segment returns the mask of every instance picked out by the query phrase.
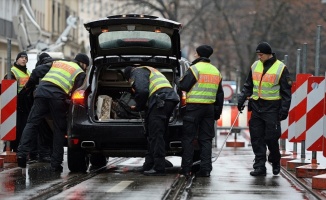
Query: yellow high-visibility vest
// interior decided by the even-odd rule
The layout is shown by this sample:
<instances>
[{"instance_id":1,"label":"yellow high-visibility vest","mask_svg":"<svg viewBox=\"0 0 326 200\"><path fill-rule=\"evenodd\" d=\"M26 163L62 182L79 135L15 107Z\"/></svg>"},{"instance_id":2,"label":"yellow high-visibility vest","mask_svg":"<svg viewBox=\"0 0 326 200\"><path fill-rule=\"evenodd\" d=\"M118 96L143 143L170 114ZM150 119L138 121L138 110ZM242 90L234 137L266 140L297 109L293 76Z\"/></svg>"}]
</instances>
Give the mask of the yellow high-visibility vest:
<instances>
[{"instance_id":1,"label":"yellow high-visibility vest","mask_svg":"<svg viewBox=\"0 0 326 200\"><path fill-rule=\"evenodd\" d=\"M251 67L252 72L253 88L253 92L252 97L255 101L259 98L266 100L276 100L281 99L280 92L280 88L279 81L282 73L285 67L285 64L278 60L270 67L264 75L262 75L264 70L263 63L259 60L258 59Z\"/></svg>"},{"instance_id":2,"label":"yellow high-visibility vest","mask_svg":"<svg viewBox=\"0 0 326 200\"><path fill-rule=\"evenodd\" d=\"M147 66L143 66L138 68L147 68L151 73L150 72L149 83L149 93L150 91L149 97L155 92L159 89L162 88L172 88L171 84L170 83L163 74L156 69L152 67Z\"/></svg>"},{"instance_id":3,"label":"yellow high-visibility vest","mask_svg":"<svg viewBox=\"0 0 326 200\"><path fill-rule=\"evenodd\" d=\"M189 103L212 104L216 101L216 96L219 85L222 78L222 77L218 69L213 65L209 63L203 62L199 62L193 66L189 67L195 77L197 81L196 83L187 94L187 97L186 102Z\"/></svg>"},{"instance_id":4,"label":"yellow high-visibility vest","mask_svg":"<svg viewBox=\"0 0 326 200\"><path fill-rule=\"evenodd\" d=\"M18 86L17 90L18 90L17 92L19 93L25 85L29 79L30 75L29 69L28 71L27 69L26 73L22 71L18 68L14 66L12 66L11 71L14 75L16 80L17 80Z\"/></svg>"},{"instance_id":5,"label":"yellow high-visibility vest","mask_svg":"<svg viewBox=\"0 0 326 200\"><path fill-rule=\"evenodd\" d=\"M52 66L49 71L44 77L41 81L47 81L52 83L58 86L62 89L63 89L66 94L69 94L74 84L75 79L77 75L83 72L79 65L73 62L63 61L57 61L53 62Z\"/></svg>"}]
</instances>

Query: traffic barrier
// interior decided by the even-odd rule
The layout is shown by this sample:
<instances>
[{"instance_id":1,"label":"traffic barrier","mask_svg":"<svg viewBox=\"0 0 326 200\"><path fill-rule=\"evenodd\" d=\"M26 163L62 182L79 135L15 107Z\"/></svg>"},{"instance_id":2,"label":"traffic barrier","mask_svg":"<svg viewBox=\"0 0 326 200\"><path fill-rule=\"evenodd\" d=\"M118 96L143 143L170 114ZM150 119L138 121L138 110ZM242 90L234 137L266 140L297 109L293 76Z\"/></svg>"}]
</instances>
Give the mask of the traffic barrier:
<instances>
[{"instance_id":1,"label":"traffic barrier","mask_svg":"<svg viewBox=\"0 0 326 200\"><path fill-rule=\"evenodd\" d=\"M295 98L291 100L295 103L294 114L294 122L295 120L294 127L295 137L288 141L293 142L301 142L305 140L306 126L306 116L307 110L306 112L307 98L307 92L308 78L313 75L309 74L297 74L296 79L296 81ZM304 159L292 159L286 163L287 169L287 170L292 171L293 171L299 166L305 165L310 163L308 160Z\"/></svg>"},{"instance_id":2,"label":"traffic barrier","mask_svg":"<svg viewBox=\"0 0 326 200\"><path fill-rule=\"evenodd\" d=\"M242 129L248 129L248 122L250 118L251 112L248 112L247 108L246 110L245 108L236 120L236 118L239 112L236 104L225 104L223 107L223 112L222 110L221 118L216 122L217 124L217 129L225 130L228 129L234 133L234 138L232 142L232 140L226 141L226 147L243 147L245 146L245 142L241 141L238 140L237 135ZM233 124L234 123L232 130L231 127Z\"/></svg>"},{"instance_id":3,"label":"traffic barrier","mask_svg":"<svg viewBox=\"0 0 326 200\"><path fill-rule=\"evenodd\" d=\"M296 83L297 82L293 81L291 89L292 97L291 103L288 116L287 119L282 121L281 124L281 128L282 132L281 139L288 139L289 142L296 142L295 137L295 118L296 98L296 91L297 93L296 87ZM293 154L288 156L282 156L280 162L281 166L287 166L287 162L293 160L297 158L297 152L293 152Z\"/></svg>"},{"instance_id":4,"label":"traffic barrier","mask_svg":"<svg viewBox=\"0 0 326 200\"><path fill-rule=\"evenodd\" d=\"M297 106L296 104L295 121L296 121L295 136L297 141L301 141L305 140L306 128L306 124L307 104L307 98L308 78L312 76L311 74L298 74L296 78L297 86L297 91L299 91L296 96Z\"/></svg>"},{"instance_id":5,"label":"traffic barrier","mask_svg":"<svg viewBox=\"0 0 326 200\"><path fill-rule=\"evenodd\" d=\"M325 72L324 87L324 92L321 92L321 94L324 94L324 107L323 124L323 129L320 130L319 131L323 130L323 147L322 145L323 152L323 156L326 157L326 79L326 74ZM321 174L312 177L312 187L313 189L326 190L326 174Z\"/></svg>"},{"instance_id":6,"label":"traffic barrier","mask_svg":"<svg viewBox=\"0 0 326 200\"><path fill-rule=\"evenodd\" d=\"M222 117L218 120L217 121L217 128L224 129L230 129L233 123L235 121L234 127L234 128L243 129L248 129L248 122L250 118L251 114L247 109L244 109L236 121L235 120L238 114L239 111L238 110L237 105L231 104L226 104L223 106L223 110L221 116Z\"/></svg>"},{"instance_id":7,"label":"traffic barrier","mask_svg":"<svg viewBox=\"0 0 326 200\"><path fill-rule=\"evenodd\" d=\"M16 139L16 119L17 97L17 81L15 80L2 80L1 87L2 94L1 95L1 122L0 139L6 141L12 141ZM8 144L4 153L0 154L0 158L4 158L4 162L16 162L16 153L12 151L11 153L10 148Z\"/></svg>"},{"instance_id":8,"label":"traffic barrier","mask_svg":"<svg viewBox=\"0 0 326 200\"><path fill-rule=\"evenodd\" d=\"M306 132L305 136L306 140L306 149L309 151L322 151L323 135L323 127L324 105L325 77L308 77L307 97L307 101L306 108L307 112L306 117ZM321 174L326 173L325 167L322 167L317 164L317 160L313 158L311 161L311 164L300 166L296 168L296 176L302 178L310 178L313 176Z\"/></svg>"}]
</instances>

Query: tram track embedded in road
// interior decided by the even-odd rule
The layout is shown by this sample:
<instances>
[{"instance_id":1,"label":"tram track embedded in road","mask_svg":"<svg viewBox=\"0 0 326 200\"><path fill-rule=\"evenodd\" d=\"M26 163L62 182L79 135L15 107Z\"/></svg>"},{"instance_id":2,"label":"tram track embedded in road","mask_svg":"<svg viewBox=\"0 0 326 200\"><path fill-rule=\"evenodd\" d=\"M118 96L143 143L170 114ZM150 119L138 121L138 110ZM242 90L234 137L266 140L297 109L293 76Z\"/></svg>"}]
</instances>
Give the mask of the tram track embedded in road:
<instances>
[{"instance_id":1,"label":"tram track embedded in road","mask_svg":"<svg viewBox=\"0 0 326 200\"><path fill-rule=\"evenodd\" d=\"M286 178L292 182L293 182L300 185L303 189L317 200L322 200L325 198L321 196L320 196L310 188L306 185L310 185L303 179L301 178L297 178L294 174L287 170L282 167L281 168L281 172Z\"/></svg>"},{"instance_id":2,"label":"tram track embedded in road","mask_svg":"<svg viewBox=\"0 0 326 200\"><path fill-rule=\"evenodd\" d=\"M192 185L195 175L193 175L187 179L185 176L178 174L171 186L166 192L162 199L163 200L174 200L178 199L179 200L188 199L188 197L189 191Z\"/></svg>"},{"instance_id":3,"label":"tram track embedded in road","mask_svg":"<svg viewBox=\"0 0 326 200\"><path fill-rule=\"evenodd\" d=\"M37 195L32 196L30 199L39 199L37 200L43 199L47 199L60 193L63 191L68 189L93 177L96 176L102 172L106 170L110 171L115 169L115 165L123 162L129 158L124 158L118 157L120 158L112 158L108 161L107 165L99 168L90 170L88 173L82 174L69 179L67 181L61 182L52 186L52 187L40 191L39 190Z\"/></svg>"}]
</instances>

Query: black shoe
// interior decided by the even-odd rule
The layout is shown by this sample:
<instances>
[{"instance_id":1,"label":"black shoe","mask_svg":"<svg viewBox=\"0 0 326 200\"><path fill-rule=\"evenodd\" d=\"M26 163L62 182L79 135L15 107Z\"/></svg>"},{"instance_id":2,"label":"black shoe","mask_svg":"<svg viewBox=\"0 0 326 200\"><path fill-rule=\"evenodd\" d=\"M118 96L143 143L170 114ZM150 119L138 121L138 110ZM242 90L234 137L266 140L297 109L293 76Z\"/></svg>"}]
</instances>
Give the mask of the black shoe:
<instances>
[{"instance_id":1,"label":"black shoe","mask_svg":"<svg viewBox=\"0 0 326 200\"><path fill-rule=\"evenodd\" d=\"M165 171L159 171L152 169L151 170L145 171L144 170L144 175L151 176L165 176L166 175Z\"/></svg>"},{"instance_id":2,"label":"black shoe","mask_svg":"<svg viewBox=\"0 0 326 200\"><path fill-rule=\"evenodd\" d=\"M18 166L22 168L26 168L26 158L22 157L17 157L17 160Z\"/></svg>"},{"instance_id":3,"label":"black shoe","mask_svg":"<svg viewBox=\"0 0 326 200\"><path fill-rule=\"evenodd\" d=\"M47 156L43 157L41 157L37 160L40 162L46 163L50 163L51 161L51 157Z\"/></svg>"},{"instance_id":4,"label":"black shoe","mask_svg":"<svg viewBox=\"0 0 326 200\"><path fill-rule=\"evenodd\" d=\"M273 167L272 171L274 175L278 175L280 172L280 163L275 163L277 164L272 164L272 169Z\"/></svg>"},{"instance_id":5,"label":"black shoe","mask_svg":"<svg viewBox=\"0 0 326 200\"><path fill-rule=\"evenodd\" d=\"M253 170L255 171L251 171L250 174L252 176L266 176L266 169L258 168L257 168L255 169Z\"/></svg>"},{"instance_id":6,"label":"black shoe","mask_svg":"<svg viewBox=\"0 0 326 200\"><path fill-rule=\"evenodd\" d=\"M210 172L206 171L199 171L196 173L196 177L210 177Z\"/></svg>"},{"instance_id":7,"label":"black shoe","mask_svg":"<svg viewBox=\"0 0 326 200\"><path fill-rule=\"evenodd\" d=\"M58 166L54 166L56 167L51 166L51 171L54 172L62 172L63 171L63 167L60 165Z\"/></svg>"}]
</instances>

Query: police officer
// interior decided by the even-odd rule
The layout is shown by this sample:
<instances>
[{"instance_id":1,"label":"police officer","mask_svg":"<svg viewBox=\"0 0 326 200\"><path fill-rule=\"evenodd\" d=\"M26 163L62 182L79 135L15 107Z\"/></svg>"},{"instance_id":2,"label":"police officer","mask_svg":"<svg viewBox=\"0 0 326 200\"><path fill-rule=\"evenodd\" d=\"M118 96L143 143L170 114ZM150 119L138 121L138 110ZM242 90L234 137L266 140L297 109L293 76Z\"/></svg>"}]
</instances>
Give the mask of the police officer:
<instances>
[{"instance_id":1,"label":"police officer","mask_svg":"<svg viewBox=\"0 0 326 200\"><path fill-rule=\"evenodd\" d=\"M34 103L25 128L18 148L17 157L18 166L24 168L26 167L26 157L30 150L30 144L32 135L37 133L37 128L48 113L52 117L54 126L53 143L53 151L51 157L51 170L57 172L62 172L63 168L61 165L63 160L65 134L67 126L66 116L68 108L66 101L69 97L69 94L82 85L86 74L84 72L89 64L89 59L87 55L83 54L77 54L74 61L54 61L51 67L44 65L42 68L46 74L41 80L35 92L35 96ZM31 76L30 83L26 84L27 90L30 85L36 84L41 77L35 77Z\"/></svg>"},{"instance_id":2,"label":"police officer","mask_svg":"<svg viewBox=\"0 0 326 200\"><path fill-rule=\"evenodd\" d=\"M148 152L145 157L145 162L143 165L144 175L155 176L165 175L165 143L164 136L167 129L170 117L175 107L179 101L179 97L172 87L170 83L163 74L156 69L151 67L138 67L134 68L129 66L124 71L125 78L131 83L132 89L134 92L136 105L131 108L136 111L142 111L146 109L146 121L148 133Z\"/></svg>"},{"instance_id":3,"label":"police officer","mask_svg":"<svg viewBox=\"0 0 326 200\"><path fill-rule=\"evenodd\" d=\"M51 160L52 148L52 144L53 132L46 119L45 118L41 124L40 123L39 129L39 133L37 134L37 138L32 138L31 141L31 150L29 154L29 158L27 163L30 164L37 162L50 162ZM34 74L39 73L39 69L42 68L42 65L48 65L48 67L52 66L52 63L54 60L49 54L44 52L39 55L37 63L35 64L35 68L32 72L31 77L35 77L36 75Z\"/></svg>"},{"instance_id":4,"label":"police officer","mask_svg":"<svg viewBox=\"0 0 326 200\"><path fill-rule=\"evenodd\" d=\"M278 139L280 138L281 134L280 121L281 121L287 118L291 100L291 81L288 69L282 62L277 59L275 53L273 53L270 45L266 42L261 42L256 49L256 54L259 60L255 61L252 65L249 73L238 100L238 109L241 113L245 101L249 97L251 98L249 102L252 111L251 118L249 122L249 126L252 148L255 155L255 158L253 166L254 170L250 172L250 175L255 176L266 176L266 166L265 168L267 146L269 150L268 161L272 164L273 174L276 175L280 172L280 155Z\"/></svg>"},{"instance_id":5,"label":"police officer","mask_svg":"<svg viewBox=\"0 0 326 200\"><path fill-rule=\"evenodd\" d=\"M193 141L194 141L198 135L198 142L200 150L200 170L197 172L197 176L205 177L209 177L212 170L211 153L212 155L212 140L215 136L215 131L214 126L215 120L219 119L223 107L224 95L222 84L222 77L218 69L210 63L209 57L212 55L213 51L212 47L207 45L200 45L196 50L195 59L190 67L181 79L179 89L187 92L186 107L186 111L183 118L182 141L182 145L183 151L181 167L182 167L182 173L187 177L189 177L191 173L191 169L193 161L194 149Z\"/></svg>"},{"instance_id":6,"label":"police officer","mask_svg":"<svg viewBox=\"0 0 326 200\"><path fill-rule=\"evenodd\" d=\"M18 85L17 90L17 109L16 138L15 140L10 142L10 151L16 152L22 133L26 123L31 106L33 101L33 98L32 94L28 92L23 89L30 76L30 73L26 66L26 65L28 61L28 57L27 53L23 51L17 54L16 60L14 64L11 68L11 79L15 79L16 80ZM7 74L4 78L4 80L8 78ZM7 147L5 144L4 151L5 151Z\"/></svg>"}]
</instances>

